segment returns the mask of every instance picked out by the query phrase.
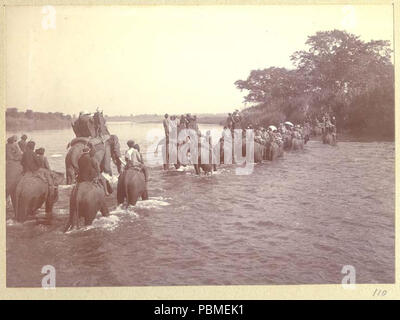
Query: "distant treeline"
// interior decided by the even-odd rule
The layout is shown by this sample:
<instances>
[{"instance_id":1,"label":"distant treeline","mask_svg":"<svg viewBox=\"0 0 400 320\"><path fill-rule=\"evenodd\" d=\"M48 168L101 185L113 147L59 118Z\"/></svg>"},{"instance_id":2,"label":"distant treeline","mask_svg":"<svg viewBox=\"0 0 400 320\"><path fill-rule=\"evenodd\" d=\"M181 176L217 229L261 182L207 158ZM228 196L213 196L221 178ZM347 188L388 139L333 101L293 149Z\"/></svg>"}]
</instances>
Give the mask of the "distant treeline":
<instances>
[{"instance_id":1,"label":"distant treeline","mask_svg":"<svg viewBox=\"0 0 400 320\"><path fill-rule=\"evenodd\" d=\"M105 115L106 122L107 121L128 121L145 123L150 122L159 122L163 120L163 116L162 115L152 114L144 114L140 115L132 115L128 116L124 115L112 116Z\"/></svg>"},{"instance_id":2,"label":"distant treeline","mask_svg":"<svg viewBox=\"0 0 400 320\"><path fill-rule=\"evenodd\" d=\"M42 112L35 112L31 110L21 111L16 108L7 108L6 113L6 131L23 131L50 129L62 129L71 127L71 121L74 121L76 118L70 115L66 115L59 112L50 112L46 113ZM106 121L129 121L143 123L160 123L164 120L164 115L152 114L141 114L143 115L117 116L105 116ZM197 114L198 123L209 124L219 124L226 120L226 114Z\"/></svg>"},{"instance_id":3,"label":"distant treeline","mask_svg":"<svg viewBox=\"0 0 400 320\"><path fill-rule=\"evenodd\" d=\"M305 50L297 51L292 54L290 58L294 65L293 69L270 67L266 69L252 70L246 80L239 80L235 82L236 88L248 92L243 101L252 106L241 111L244 121L256 125L278 124L287 120L296 123L300 123L307 119L313 120L317 117L321 120L322 113L328 112L336 117L338 132L345 132L361 136L372 136L378 138L394 139L394 68L391 58L390 42L381 40L365 42L355 35L339 30L319 32L307 38Z\"/></svg>"},{"instance_id":4,"label":"distant treeline","mask_svg":"<svg viewBox=\"0 0 400 320\"><path fill-rule=\"evenodd\" d=\"M124 115L116 116L105 116L106 121L129 121L143 123L147 123L162 122L164 118L164 115L152 114L141 114L143 115L138 115L122 116ZM219 113L220 114L197 114L197 122L201 124L220 124L221 122L226 120L227 115ZM176 115L180 118L180 113Z\"/></svg>"},{"instance_id":5,"label":"distant treeline","mask_svg":"<svg viewBox=\"0 0 400 320\"><path fill-rule=\"evenodd\" d=\"M70 127L72 118L70 115L65 115L59 112L50 112L46 113L42 112L35 112L29 109L24 112L20 111L16 108L7 108L6 113L6 131L25 131L44 129L58 129Z\"/></svg>"}]
</instances>

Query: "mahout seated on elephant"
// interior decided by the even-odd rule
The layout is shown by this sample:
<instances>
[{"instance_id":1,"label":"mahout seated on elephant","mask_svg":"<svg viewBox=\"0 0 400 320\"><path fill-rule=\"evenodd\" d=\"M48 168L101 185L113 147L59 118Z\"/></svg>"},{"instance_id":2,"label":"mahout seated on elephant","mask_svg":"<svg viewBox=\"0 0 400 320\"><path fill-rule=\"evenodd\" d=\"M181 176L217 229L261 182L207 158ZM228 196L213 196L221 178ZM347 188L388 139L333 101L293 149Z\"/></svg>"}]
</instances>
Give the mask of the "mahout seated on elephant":
<instances>
[{"instance_id":1,"label":"mahout seated on elephant","mask_svg":"<svg viewBox=\"0 0 400 320\"><path fill-rule=\"evenodd\" d=\"M37 154L40 164L40 166L46 169L49 169L50 171L50 166L46 156L44 155L45 151L45 149L41 147L41 148L36 149L35 152Z\"/></svg>"},{"instance_id":2,"label":"mahout seated on elephant","mask_svg":"<svg viewBox=\"0 0 400 320\"><path fill-rule=\"evenodd\" d=\"M45 202L46 204L45 212L47 217L51 217L53 205L58 200L58 184L63 181L63 175L61 174L43 167L43 163L38 155L34 151L35 143L32 141L28 141L25 151L22 156L21 163L23 170L21 176L14 176L19 181L14 183L16 183L15 191L10 191L13 193L14 203L13 203L15 215L15 219L20 222L24 222L29 215L33 215Z\"/></svg>"},{"instance_id":3,"label":"mahout seated on elephant","mask_svg":"<svg viewBox=\"0 0 400 320\"><path fill-rule=\"evenodd\" d=\"M85 220L85 225L90 225L93 221L98 211L100 211L103 216L108 216L109 212L105 200L106 196L112 193L112 187L101 174L100 167L95 157L96 150L90 143L82 151L83 153L78 161L78 170L77 183L71 191L70 200L70 216L64 231L67 231L72 228L79 228L79 220L82 216Z\"/></svg>"},{"instance_id":4,"label":"mahout seated on elephant","mask_svg":"<svg viewBox=\"0 0 400 320\"><path fill-rule=\"evenodd\" d=\"M135 144L133 140L129 140L127 143L129 148L125 154L125 160L126 162L125 167L118 179L117 192L117 201L118 205L123 204L126 199L127 205L135 205L140 196L143 200L148 200L148 194L147 184L148 180L148 170L144 163L142 155L141 156L139 146Z\"/></svg>"},{"instance_id":5,"label":"mahout seated on elephant","mask_svg":"<svg viewBox=\"0 0 400 320\"><path fill-rule=\"evenodd\" d=\"M100 167L98 162L95 157L96 153L96 149L89 143L88 146L83 149L83 153L78 161L78 172L77 181L78 183L83 182L92 182L99 185L103 187L106 196L112 193L112 188L110 184L105 179L102 175Z\"/></svg>"},{"instance_id":6,"label":"mahout seated on elephant","mask_svg":"<svg viewBox=\"0 0 400 320\"><path fill-rule=\"evenodd\" d=\"M45 203L45 208L46 218L51 218L53 207L58 198L58 186L64 179L64 175L61 173L42 168L41 168L36 172L26 172L21 178L16 186L15 195L15 204L14 208L15 214L15 219L19 222L24 222L29 216L33 216L40 207Z\"/></svg>"}]
</instances>

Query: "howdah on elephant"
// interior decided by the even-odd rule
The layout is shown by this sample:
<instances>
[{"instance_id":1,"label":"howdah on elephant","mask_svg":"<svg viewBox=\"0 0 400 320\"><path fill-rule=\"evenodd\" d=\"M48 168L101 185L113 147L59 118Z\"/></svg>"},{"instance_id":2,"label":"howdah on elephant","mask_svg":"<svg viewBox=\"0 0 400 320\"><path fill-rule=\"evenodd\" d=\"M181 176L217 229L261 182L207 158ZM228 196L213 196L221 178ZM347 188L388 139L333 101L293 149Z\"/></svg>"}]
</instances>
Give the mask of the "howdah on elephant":
<instances>
[{"instance_id":1,"label":"howdah on elephant","mask_svg":"<svg viewBox=\"0 0 400 320\"><path fill-rule=\"evenodd\" d=\"M108 139L104 141L100 138L93 138L81 137L73 139L68 145L69 149L65 159L66 173L67 184L72 184L76 181L76 177L78 173L78 161L80 157L83 153L83 150L88 143L90 142L96 150L95 157L98 162L100 166L101 171L106 173L112 176L111 164L111 160L115 154L117 158L120 154L120 147L118 137L112 134Z\"/></svg>"}]
</instances>

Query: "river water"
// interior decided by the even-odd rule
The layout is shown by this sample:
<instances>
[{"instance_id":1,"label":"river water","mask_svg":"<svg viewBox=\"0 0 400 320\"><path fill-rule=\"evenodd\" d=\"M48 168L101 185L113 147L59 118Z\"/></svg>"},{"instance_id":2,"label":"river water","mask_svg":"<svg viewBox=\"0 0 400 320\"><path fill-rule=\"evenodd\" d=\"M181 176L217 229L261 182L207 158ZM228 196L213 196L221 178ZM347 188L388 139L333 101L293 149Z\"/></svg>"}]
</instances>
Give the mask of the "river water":
<instances>
[{"instance_id":1,"label":"river water","mask_svg":"<svg viewBox=\"0 0 400 320\"><path fill-rule=\"evenodd\" d=\"M60 197L54 208L55 217L51 225L36 224L33 220L20 225L14 222L12 208L7 204L7 287L41 287L43 265L51 265L56 268L56 286L108 286L302 284L341 283L343 276L341 272L344 265L355 266L357 283L394 283L394 205L395 183L394 171L395 159L394 143L382 142L340 142L337 147L325 146L319 141L310 141L302 152L285 153L285 158L256 165L251 175L236 175L235 166L223 166L212 176L195 176L193 168L163 172L153 154L155 144L162 135L162 124L108 123L109 130L120 137L122 151L126 150L126 141L132 138L139 143L150 167L149 201L139 201L134 209L126 210L116 207L116 192L106 200L112 213L105 219L99 214L92 226L64 234L63 227L68 218L68 203L71 187L60 186ZM45 148L52 169L63 172L67 143L74 137L71 129L28 132L29 137ZM200 125L200 130L211 130L215 142L221 134L221 127L212 125Z\"/></svg>"}]
</instances>

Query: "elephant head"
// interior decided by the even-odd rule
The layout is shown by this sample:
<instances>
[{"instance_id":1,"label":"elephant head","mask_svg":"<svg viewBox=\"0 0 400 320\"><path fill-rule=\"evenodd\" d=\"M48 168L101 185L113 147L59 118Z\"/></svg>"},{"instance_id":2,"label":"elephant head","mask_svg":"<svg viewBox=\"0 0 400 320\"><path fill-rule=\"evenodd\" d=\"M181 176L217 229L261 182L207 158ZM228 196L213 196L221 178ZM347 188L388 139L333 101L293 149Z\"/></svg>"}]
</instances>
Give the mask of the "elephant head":
<instances>
[{"instance_id":1,"label":"elephant head","mask_svg":"<svg viewBox=\"0 0 400 320\"><path fill-rule=\"evenodd\" d=\"M111 135L109 139L109 141L111 149L111 154L114 159L114 157L118 158L121 157L120 145L118 137L115 135Z\"/></svg>"}]
</instances>

